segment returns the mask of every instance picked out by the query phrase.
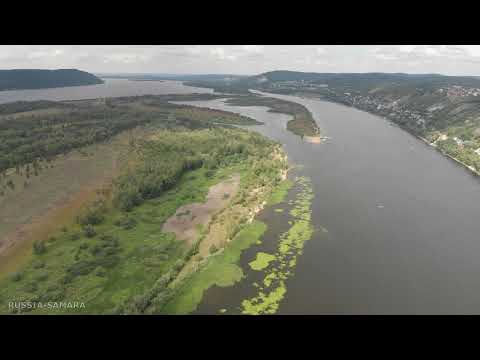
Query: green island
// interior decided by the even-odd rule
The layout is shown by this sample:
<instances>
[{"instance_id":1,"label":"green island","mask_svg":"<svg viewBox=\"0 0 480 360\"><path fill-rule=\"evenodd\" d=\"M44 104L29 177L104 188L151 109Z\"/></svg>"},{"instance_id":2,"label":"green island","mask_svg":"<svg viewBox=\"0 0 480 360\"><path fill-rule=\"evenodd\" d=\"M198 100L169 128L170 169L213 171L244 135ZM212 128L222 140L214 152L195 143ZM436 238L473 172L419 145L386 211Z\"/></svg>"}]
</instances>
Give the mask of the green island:
<instances>
[{"instance_id":1,"label":"green island","mask_svg":"<svg viewBox=\"0 0 480 360\"><path fill-rule=\"evenodd\" d=\"M268 97L252 94L253 95L239 96L232 98L227 101L228 104L238 106L263 106L268 107L270 112L286 114L292 116L292 119L287 122L287 129L297 135L302 136L318 137L320 134L320 130L317 125L310 112L306 107L300 104L289 101Z\"/></svg>"},{"instance_id":2,"label":"green island","mask_svg":"<svg viewBox=\"0 0 480 360\"><path fill-rule=\"evenodd\" d=\"M255 120L232 113L167 103L173 97L142 97L110 99L106 104L98 101L67 102L48 104L41 102L37 110L29 103L27 111L11 111L0 120L8 123L18 119L18 129L0 134L14 141L31 138L13 154L5 150L1 153L5 160L2 178L7 185L0 201L13 201L14 197L36 198L40 195L34 183L41 178L43 186L58 186L55 169L71 162L79 167L77 171L87 170L102 179L87 203L72 204L70 214L43 232L34 230L29 239L18 239L30 250L20 260L12 265L0 280L0 313L63 314L73 313L104 314L174 314L192 312L201 300L203 292L213 285L228 286L241 279L244 273L237 263L243 250L258 242L267 227L253 218L273 197L278 204L290 185L286 178L288 163L280 145L254 132L230 127L230 124L255 124ZM31 304L55 302L68 305L57 308L32 306L12 309L8 304L13 301ZM36 135L52 131L63 139L57 149L46 146L53 139ZM176 238L176 227L186 226L191 238ZM26 124L31 117L40 119L34 128L29 130ZM205 203L216 210L207 216L201 211ZM12 208L2 207L1 211L13 218ZM75 194L84 188L64 188ZM109 174L108 181L102 181L106 169ZM84 125L81 119L90 119ZM4 235L11 229L4 228ZM86 304L79 308L76 303ZM37 213L45 210L39 207Z\"/></svg>"}]
</instances>

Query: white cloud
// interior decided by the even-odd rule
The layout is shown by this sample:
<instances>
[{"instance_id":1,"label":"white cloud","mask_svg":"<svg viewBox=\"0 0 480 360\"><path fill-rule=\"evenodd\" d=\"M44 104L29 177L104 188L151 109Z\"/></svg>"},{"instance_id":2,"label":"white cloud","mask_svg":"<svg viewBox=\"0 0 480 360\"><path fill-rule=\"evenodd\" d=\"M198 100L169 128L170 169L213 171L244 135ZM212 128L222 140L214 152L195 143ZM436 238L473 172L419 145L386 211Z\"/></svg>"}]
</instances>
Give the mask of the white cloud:
<instances>
[{"instance_id":1,"label":"white cloud","mask_svg":"<svg viewBox=\"0 0 480 360\"><path fill-rule=\"evenodd\" d=\"M210 55L220 60L224 60L235 61L237 57L234 55L228 54L226 50L223 48L218 47L210 50Z\"/></svg>"},{"instance_id":2,"label":"white cloud","mask_svg":"<svg viewBox=\"0 0 480 360\"><path fill-rule=\"evenodd\" d=\"M107 63L116 62L120 63L129 64L144 62L146 62L151 59L150 58L149 56L144 54L130 53L115 53L117 54L113 54L105 56L104 62Z\"/></svg>"},{"instance_id":3,"label":"white cloud","mask_svg":"<svg viewBox=\"0 0 480 360\"><path fill-rule=\"evenodd\" d=\"M480 75L480 46L476 45L370 45L354 46L332 45L163 45L156 46L142 45L21 45L13 46L0 44L0 69L25 68L76 68L93 72L139 72L162 73L220 73L255 74L276 69L306 71L351 72L384 72L441 73L453 75Z\"/></svg>"},{"instance_id":4,"label":"white cloud","mask_svg":"<svg viewBox=\"0 0 480 360\"><path fill-rule=\"evenodd\" d=\"M242 50L248 53L257 53L255 54L262 53L264 50L264 46L258 45L244 45L240 48L242 48Z\"/></svg>"},{"instance_id":5,"label":"white cloud","mask_svg":"<svg viewBox=\"0 0 480 360\"><path fill-rule=\"evenodd\" d=\"M408 53L414 50L416 46L414 45L400 45L399 47L399 51Z\"/></svg>"}]
</instances>

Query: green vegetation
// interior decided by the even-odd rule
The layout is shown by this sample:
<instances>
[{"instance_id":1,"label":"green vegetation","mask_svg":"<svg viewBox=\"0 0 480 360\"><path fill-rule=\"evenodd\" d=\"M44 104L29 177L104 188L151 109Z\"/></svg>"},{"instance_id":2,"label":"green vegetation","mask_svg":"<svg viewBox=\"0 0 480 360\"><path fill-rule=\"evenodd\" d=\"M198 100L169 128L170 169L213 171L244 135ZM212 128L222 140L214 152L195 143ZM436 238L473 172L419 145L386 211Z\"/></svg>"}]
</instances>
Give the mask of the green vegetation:
<instances>
[{"instance_id":1,"label":"green vegetation","mask_svg":"<svg viewBox=\"0 0 480 360\"><path fill-rule=\"evenodd\" d=\"M259 271L264 269L268 266L270 262L276 259L277 258L273 255L266 253L262 252L258 252L255 260L249 263L249 266L254 270Z\"/></svg>"},{"instance_id":2,"label":"green vegetation","mask_svg":"<svg viewBox=\"0 0 480 360\"><path fill-rule=\"evenodd\" d=\"M265 274L262 284L258 284L258 294L250 299L246 299L242 301L242 313L251 315L272 314L276 313L280 303L284 297L287 291L286 280L292 276L296 263L297 257L302 254L305 241L309 240L314 232L311 223L311 203L314 196L310 183L307 179L302 177L297 180L302 189L296 197L293 209L289 212L293 219L292 224L288 231L281 235L277 252L274 254L258 253L256 260L248 264L255 270L260 271L264 270Z\"/></svg>"},{"instance_id":3,"label":"green vegetation","mask_svg":"<svg viewBox=\"0 0 480 360\"><path fill-rule=\"evenodd\" d=\"M118 98L110 99L105 102L94 100L63 102L22 102L0 105L0 194L13 190L15 185L6 175L8 169L15 169L15 175L22 175L24 187L28 187L28 179L39 174L42 170L51 166L51 162L57 155L66 154L72 150L82 148L88 145L108 141L116 134L141 126L150 126L167 129L195 129L208 128L219 124L234 125L238 124L243 125L260 124L256 121L247 117L223 111L171 104L167 101L201 99L206 96L166 95L164 96L151 96ZM85 151L79 150L85 156L89 156Z\"/></svg>"},{"instance_id":4,"label":"green vegetation","mask_svg":"<svg viewBox=\"0 0 480 360\"><path fill-rule=\"evenodd\" d=\"M252 187L278 183L285 163L271 158L278 150L278 145L256 133L243 130L218 127L190 130L179 126L174 130L158 130L149 138L131 143L130 165L121 176L116 179L112 191L99 193L99 200L91 204L71 225L60 228L48 241L35 243L33 258L13 276L0 280L0 313L9 313L8 301L46 302L53 301L85 303L85 308L58 308L53 313L87 313L91 314L120 313L124 314L181 312L197 303L207 285L194 285L196 273L191 274L186 283L180 282L180 291L170 285L193 256L197 257L199 242L190 247L176 240L173 234L162 233L161 227L165 220L173 215L180 206L194 202L203 202L211 186L235 173L241 173L242 190ZM212 252L211 256L199 261L209 264L201 273L211 279L204 283L226 285L238 280L243 274L235 264L242 250L258 240L264 230L264 225L255 223L248 225L234 225L232 217L229 234L236 233L234 241L229 242L227 247ZM171 300L186 293L187 286L194 286L195 301L181 300L174 309ZM15 312L52 313L52 309L38 308L13 309ZM235 199L235 205L247 201L248 191L241 191ZM222 269L222 277L218 278L218 268Z\"/></svg>"},{"instance_id":5,"label":"green vegetation","mask_svg":"<svg viewBox=\"0 0 480 360\"><path fill-rule=\"evenodd\" d=\"M267 205L272 206L270 205L275 205L279 204L284 201L285 198L288 193L288 192L294 184L293 181L287 179L287 180L283 181L272 193L268 201Z\"/></svg>"},{"instance_id":6,"label":"green vegetation","mask_svg":"<svg viewBox=\"0 0 480 360\"><path fill-rule=\"evenodd\" d=\"M94 75L86 72L74 69L47 70L29 69L15 69L13 70L0 70L0 91L7 90L30 89L50 88L71 86L88 85L101 84L104 82Z\"/></svg>"},{"instance_id":7,"label":"green vegetation","mask_svg":"<svg viewBox=\"0 0 480 360\"><path fill-rule=\"evenodd\" d=\"M261 238L267 227L263 222L255 221L251 224L245 225L238 233L232 241L228 243L224 250L216 255L209 257L200 270L194 273L177 286L175 296L168 302L164 308L160 309L162 313L171 314L187 314L195 310L202 298L204 291L215 285L222 287L231 286L236 282L241 280L244 275L242 270L237 264L240 258L242 251L254 244Z\"/></svg>"},{"instance_id":8,"label":"green vegetation","mask_svg":"<svg viewBox=\"0 0 480 360\"><path fill-rule=\"evenodd\" d=\"M229 99L227 104L238 106L262 106L269 107L271 112L281 113L290 115L294 118L287 123L287 130L288 130L300 136L319 136L320 131L312 115L307 108L300 104L284 100L256 95L251 95L247 96L240 96Z\"/></svg>"}]
</instances>

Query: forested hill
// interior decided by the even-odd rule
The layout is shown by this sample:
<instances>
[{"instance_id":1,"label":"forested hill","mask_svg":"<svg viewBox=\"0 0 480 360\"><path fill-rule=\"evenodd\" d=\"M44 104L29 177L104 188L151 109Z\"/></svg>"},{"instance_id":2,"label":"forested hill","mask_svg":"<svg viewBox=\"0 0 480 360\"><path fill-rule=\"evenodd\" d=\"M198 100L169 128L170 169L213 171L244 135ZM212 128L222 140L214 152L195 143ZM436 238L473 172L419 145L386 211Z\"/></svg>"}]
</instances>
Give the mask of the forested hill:
<instances>
[{"instance_id":1,"label":"forested hill","mask_svg":"<svg viewBox=\"0 0 480 360\"><path fill-rule=\"evenodd\" d=\"M212 87L218 92L231 92L244 93L251 89L255 89L271 91L299 89L306 90L315 90L327 87L355 91L365 92L382 89L387 92L400 92L409 95L420 89L433 92L439 88L453 85L476 88L480 88L480 78L464 76L448 76L437 74L378 73L315 73L279 70L268 72L253 76L237 78L222 82L199 79L190 82L190 85Z\"/></svg>"},{"instance_id":2,"label":"forested hill","mask_svg":"<svg viewBox=\"0 0 480 360\"><path fill-rule=\"evenodd\" d=\"M100 84L104 81L90 73L74 69L45 70L33 69L16 69L14 70L0 70L0 91L9 90L32 89L49 88L74 86Z\"/></svg>"}]
</instances>

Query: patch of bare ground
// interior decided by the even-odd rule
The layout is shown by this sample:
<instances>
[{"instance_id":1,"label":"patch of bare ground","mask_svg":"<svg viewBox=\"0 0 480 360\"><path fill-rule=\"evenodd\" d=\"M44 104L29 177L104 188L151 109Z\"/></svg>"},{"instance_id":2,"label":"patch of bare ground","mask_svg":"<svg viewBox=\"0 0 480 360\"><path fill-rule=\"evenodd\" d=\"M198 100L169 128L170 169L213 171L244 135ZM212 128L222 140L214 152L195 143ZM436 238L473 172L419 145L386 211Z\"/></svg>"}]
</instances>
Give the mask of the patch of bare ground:
<instances>
[{"instance_id":1,"label":"patch of bare ground","mask_svg":"<svg viewBox=\"0 0 480 360\"><path fill-rule=\"evenodd\" d=\"M272 189L270 186L259 186L253 184L240 190L229 206L226 206L215 214L208 223L200 242L198 253L187 262L170 286L175 287L182 280L199 269L203 262L217 251L222 251L225 246L234 238L239 229L240 223L251 223L259 212L264 208L267 203L267 199ZM287 156L279 147L271 154L274 159L287 162ZM287 179L288 173L288 168L280 170L280 176L282 181ZM212 246L214 250L212 253Z\"/></svg>"},{"instance_id":2,"label":"patch of bare ground","mask_svg":"<svg viewBox=\"0 0 480 360\"><path fill-rule=\"evenodd\" d=\"M204 203L194 203L183 206L177 209L176 213L165 222L162 228L162 232L170 232L174 233L177 239L186 242L191 246L199 236L199 228L206 226L210 221L213 215L220 210L226 207L231 200L236 194L238 190L240 182L240 174L235 174L229 179L221 182L211 187Z\"/></svg>"}]
</instances>

